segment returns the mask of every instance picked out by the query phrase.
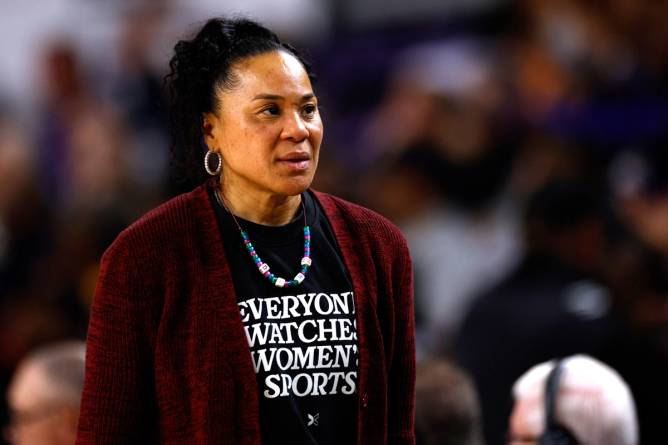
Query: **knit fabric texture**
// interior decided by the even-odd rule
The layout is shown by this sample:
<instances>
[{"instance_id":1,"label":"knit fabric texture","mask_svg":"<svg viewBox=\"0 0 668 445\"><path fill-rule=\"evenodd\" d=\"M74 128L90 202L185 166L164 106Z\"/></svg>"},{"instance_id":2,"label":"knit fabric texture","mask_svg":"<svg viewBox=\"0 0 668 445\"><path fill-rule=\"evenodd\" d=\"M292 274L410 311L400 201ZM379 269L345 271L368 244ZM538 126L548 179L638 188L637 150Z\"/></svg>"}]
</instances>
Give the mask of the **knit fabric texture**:
<instances>
[{"instance_id":1,"label":"knit fabric texture","mask_svg":"<svg viewBox=\"0 0 668 445\"><path fill-rule=\"evenodd\" d=\"M154 209L122 232L104 254L90 318L87 343L86 373L77 444L261 444L256 377L220 233L206 187L217 186L213 179L189 193L183 194ZM405 239L394 225L375 212L318 191L316 196L331 224L353 282L359 343L357 444L413 444L415 364L412 267Z\"/></svg>"}]
</instances>

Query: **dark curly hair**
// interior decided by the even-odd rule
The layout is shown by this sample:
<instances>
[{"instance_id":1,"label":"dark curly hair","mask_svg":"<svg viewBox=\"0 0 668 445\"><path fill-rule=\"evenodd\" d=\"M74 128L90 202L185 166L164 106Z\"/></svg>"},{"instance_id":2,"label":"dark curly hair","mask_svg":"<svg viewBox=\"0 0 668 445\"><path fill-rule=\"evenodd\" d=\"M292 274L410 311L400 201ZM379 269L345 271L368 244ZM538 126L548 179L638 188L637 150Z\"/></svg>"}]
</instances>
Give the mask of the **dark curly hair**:
<instances>
[{"instance_id":1,"label":"dark curly hair","mask_svg":"<svg viewBox=\"0 0 668 445\"><path fill-rule=\"evenodd\" d=\"M203 161L207 148L203 142L202 123L202 114L214 111L219 105L216 93L216 88L233 89L239 80L230 68L238 61L260 54L276 51L284 51L296 57L302 64L313 83L314 77L310 65L294 47L281 41L275 33L258 23L245 18L214 18L207 21L192 39L179 41L174 48L174 54L169 63L170 71L165 80L169 97L172 163L174 178L180 183L197 184L202 182L206 176L203 166Z\"/></svg>"}]
</instances>

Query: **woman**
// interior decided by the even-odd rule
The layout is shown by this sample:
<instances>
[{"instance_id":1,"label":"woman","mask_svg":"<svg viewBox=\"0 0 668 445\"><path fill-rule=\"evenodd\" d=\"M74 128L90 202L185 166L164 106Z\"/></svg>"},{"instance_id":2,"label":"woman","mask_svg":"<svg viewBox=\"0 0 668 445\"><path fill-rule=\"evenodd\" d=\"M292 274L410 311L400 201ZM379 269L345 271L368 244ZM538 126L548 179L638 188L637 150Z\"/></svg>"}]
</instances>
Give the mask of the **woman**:
<instances>
[{"instance_id":1,"label":"woman","mask_svg":"<svg viewBox=\"0 0 668 445\"><path fill-rule=\"evenodd\" d=\"M177 149L183 162L198 156L212 179L145 215L121 234L104 255L89 325L87 367L78 438L78 444L134 443L343 444L413 443L414 346L411 265L405 241L394 225L370 211L328 195L308 190L316 170L323 128L307 65L297 52L264 27L247 20L212 19L190 40L177 43L168 78L172 95Z\"/></svg>"}]
</instances>

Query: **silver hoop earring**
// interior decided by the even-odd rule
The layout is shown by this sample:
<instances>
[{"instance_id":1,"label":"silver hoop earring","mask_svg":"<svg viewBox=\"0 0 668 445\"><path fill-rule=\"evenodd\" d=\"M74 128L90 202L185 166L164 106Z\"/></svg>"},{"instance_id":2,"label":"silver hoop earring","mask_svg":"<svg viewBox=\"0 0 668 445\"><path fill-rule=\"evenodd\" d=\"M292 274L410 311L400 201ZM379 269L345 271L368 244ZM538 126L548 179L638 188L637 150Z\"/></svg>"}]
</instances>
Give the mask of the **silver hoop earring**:
<instances>
[{"instance_id":1,"label":"silver hoop earring","mask_svg":"<svg viewBox=\"0 0 668 445\"><path fill-rule=\"evenodd\" d=\"M219 153L215 152L211 150L208 150L205 156L204 161L205 170L209 175L214 176L220 174L222 166L222 159ZM212 170L210 164L210 156L214 154L217 158L217 165L215 170Z\"/></svg>"}]
</instances>

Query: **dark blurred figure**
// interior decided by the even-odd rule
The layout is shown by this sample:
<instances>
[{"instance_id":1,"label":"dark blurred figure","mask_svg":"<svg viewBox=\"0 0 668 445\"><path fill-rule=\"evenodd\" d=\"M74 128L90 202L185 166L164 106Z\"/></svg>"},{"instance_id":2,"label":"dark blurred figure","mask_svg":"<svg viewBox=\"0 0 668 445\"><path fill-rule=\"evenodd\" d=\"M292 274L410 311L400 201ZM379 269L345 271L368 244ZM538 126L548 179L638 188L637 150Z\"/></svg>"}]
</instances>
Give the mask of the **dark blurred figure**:
<instances>
[{"instance_id":1,"label":"dark blurred figure","mask_svg":"<svg viewBox=\"0 0 668 445\"><path fill-rule=\"evenodd\" d=\"M505 121L502 112L504 98L500 81L496 75L497 62L493 49L484 41L456 39L426 43L407 49L398 57L386 95L365 131L370 154L378 156L374 171L367 177L364 201L399 225L408 240L415 268L415 295L417 319L417 348L420 357L448 349L473 296L498 281L513 265L519 255L520 243L514 198L507 192L516 148L514 128Z\"/></svg>"},{"instance_id":2,"label":"dark blurred figure","mask_svg":"<svg viewBox=\"0 0 668 445\"><path fill-rule=\"evenodd\" d=\"M637 404L640 433L643 443L664 443L666 438L665 422L668 417L668 405L661 401L668 399L668 316L668 260L662 253L631 237L617 240L610 254L608 269L619 321L615 336L602 358L617 370L628 383L635 397Z\"/></svg>"},{"instance_id":3,"label":"dark blurred figure","mask_svg":"<svg viewBox=\"0 0 668 445\"><path fill-rule=\"evenodd\" d=\"M43 64L43 93L37 139L37 160L41 177L39 182L51 208L61 214L83 211L96 212L115 207L117 213L129 212L141 196L141 188L132 188L132 193L127 193L129 188L128 155L126 144L128 137L126 129L116 110L109 104L99 99L86 76L86 71L74 46L67 42L56 42L46 49Z\"/></svg>"},{"instance_id":4,"label":"dark blurred figure","mask_svg":"<svg viewBox=\"0 0 668 445\"><path fill-rule=\"evenodd\" d=\"M113 99L122 113L129 130L126 150L129 161L129 173L140 188L151 194L154 199L161 197L166 184L169 149L166 104L166 98L163 91L162 70L156 67L165 63L155 55L161 52L157 47L165 27L164 21L169 12L167 2L141 1L127 7L124 15L118 43L119 64L112 76Z\"/></svg>"},{"instance_id":5,"label":"dark blurred figure","mask_svg":"<svg viewBox=\"0 0 668 445\"><path fill-rule=\"evenodd\" d=\"M80 341L69 341L49 344L34 351L22 360L15 373L8 391L8 400L11 411L11 422L6 431L6 438L13 445L74 445L76 437L76 432L84 374L85 344Z\"/></svg>"},{"instance_id":6,"label":"dark blurred figure","mask_svg":"<svg viewBox=\"0 0 668 445\"><path fill-rule=\"evenodd\" d=\"M408 48L398 55L385 95L363 133L368 156L375 156L396 165L398 169L407 164L421 171L448 203L464 211L479 212L492 205L502 191L510 173L515 146L513 129L503 117L504 96L501 81L496 73L498 62L494 49L489 42L463 39L454 39L427 43ZM391 217L400 221L411 214L399 205L388 202L393 198L387 194L373 194L373 202L390 212Z\"/></svg>"},{"instance_id":7,"label":"dark blurred figure","mask_svg":"<svg viewBox=\"0 0 668 445\"><path fill-rule=\"evenodd\" d=\"M57 42L46 50L43 62L43 88L39 116L32 121L34 134L24 136L16 124L0 117L0 175L4 180L0 198L0 389L4 392L10 372L21 358L36 345L67 336L83 336L87 322L87 305L92 295L100 255L114 237L140 209L143 194L141 188L131 187L124 148L127 135L120 119L113 108L99 98L87 79L77 51L69 43ZM0 404L0 413L4 419L6 410L4 402Z\"/></svg>"},{"instance_id":8,"label":"dark blurred figure","mask_svg":"<svg viewBox=\"0 0 668 445\"><path fill-rule=\"evenodd\" d=\"M32 181L46 198L52 216L51 227L53 243L32 272L33 280L23 292L33 301L40 301L67 316L71 322L73 336L85 330L87 302L91 297L99 256L120 231L133 219L146 210L153 199L133 174L131 166L142 169L134 158L131 143L134 139L127 122L141 123L140 112L129 114L126 120L115 105L102 98L97 84L90 77L91 67L84 64L76 46L72 42L56 40L44 49L40 110L41 116L36 131L36 161L38 181Z\"/></svg>"},{"instance_id":9,"label":"dark blurred figure","mask_svg":"<svg viewBox=\"0 0 668 445\"><path fill-rule=\"evenodd\" d=\"M33 140L17 136L20 126L0 123L3 129L0 139L0 172L4 181L0 197L0 237L0 246L5 242L5 249L0 248L0 318L7 319L0 328L3 334L0 340L0 364L3 368L16 366L16 359L37 342L52 339L52 334L78 335L86 331L86 294L92 295L92 290L83 291L84 273L95 267L101 253L124 225L124 219L132 210L142 191L135 189L129 194L122 151L124 132L119 120L110 107L99 100L86 80L78 55L73 47L60 41L46 50L43 62L45 82L41 107L42 119L35 119ZM34 323L29 320L43 320L44 314L49 314L54 323ZM23 327L17 328L15 320L24 320ZM19 316L33 311L33 315Z\"/></svg>"},{"instance_id":10,"label":"dark blurred figure","mask_svg":"<svg viewBox=\"0 0 668 445\"><path fill-rule=\"evenodd\" d=\"M608 171L614 200L614 208L620 220L628 230L645 244L668 258L668 149L668 138L658 142L643 150L629 150L618 153L612 161Z\"/></svg>"},{"instance_id":11,"label":"dark blurred figure","mask_svg":"<svg viewBox=\"0 0 668 445\"><path fill-rule=\"evenodd\" d=\"M570 444L601 445L638 445L638 428L633 397L627 385L615 370L601 362L585 355L577 355L558 360L553 360L536 365L523 374L513 386L514 405L509 424L509 445L515 445L544 443L565 445L563 438L568 438Z\"/></svg>"},{"instance_id":12,"label":"dark blurred figure","mask_svg":"<svg viewBox=\"0 0 668 445\"><path fill-rule=\"evenodd\" d=\"M16 309L18 296L23 288L32 282L34 272L40 260L47 253L52 241L51 218L36 180L37 174L33 164L33 155L32 148L26 133L18 123L9 117L9 110L0 110L0 176L3 182L0 188L0 393L3 393L17 360L27 351L29 339L26 334L26 325L17 324ZM6 418L6 408L3 399L0 403L0 423Z\"/></svg>"},{"instance_id":13,"label":"dark blurred figure","mask_svg":"<svg viewBox=\"0 0 668 445\"><path fill-rule=\"evenodd\" d=\"M510 390L514 381L530 366L553 357L579 353L600 354L609 340L614 324L611 314L611 301L607 290L598 279L605 246L603 227L597 197L585 182L572 180L554 180L545 185L531 197L526 208L524 221L527 252L518 267L497 285L477 298L466 318L456 340L455 351L457 362L472 375L480 396L486 442L491 445L503 443L506 424L510 411Z\"/></svg>"},{"instance_id":14,"label":"dark blurred figure","mask_svg":"<svg viewBox=\"0 0 668 445\"><path fill-rule=\"evenodd\" d=\"M481 418L478 398L471 380L463 371L447 361L431 359L427 359L418 365L416 376L416 445L482 445Z\"/></svg>"},{"instance_id":15,"label":"dark blurred figure","mask_svg":"<svg viewBox=\"0 0 668 445\"><path fill-rule=\"evenodd\" d=\"M636 397L642 438L649 443L665 442L665 420L668 416L668 405L655 401L668 398L668 384L665 378L668 373L668 172L668 155L663 142L653 149L621 151L611 162L609 173L615 213L621 224L620 233L616 234L614 246L609 257L609 273L624 329L620 330L615 346L610 351L609 362L615 366L629 383Z\"/></svg>"},{"instance_id":16,"label":"dark blurred figure","mask_svg":"<svg viewBox=\"0 0 668 445\"><path fill-rule=\"evenodd\" d=\"M3 181L0 190L0 307L6 299L7 295L28 282L35 263L44 252L49 244L51 219L36 177L38 173L34 165L34 154L29 140L22 127L0 109L0 177Z\"/></svg>"}]
</instances>

